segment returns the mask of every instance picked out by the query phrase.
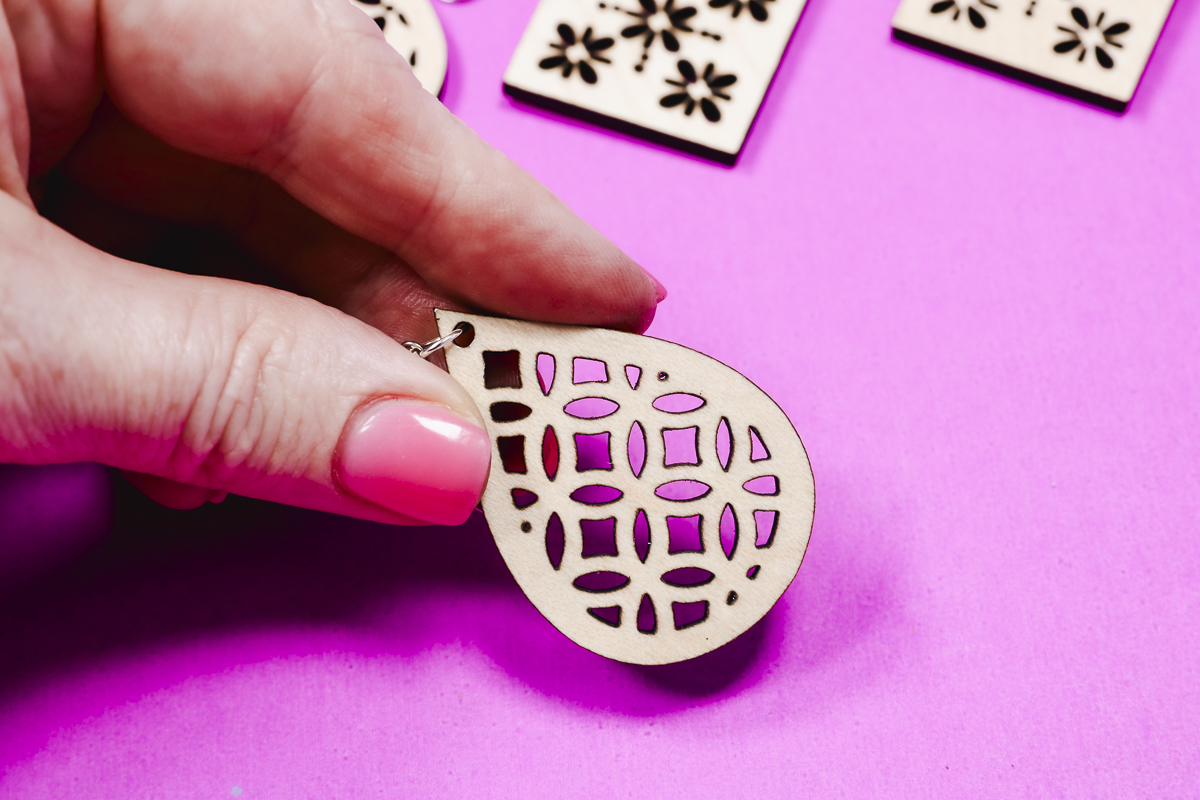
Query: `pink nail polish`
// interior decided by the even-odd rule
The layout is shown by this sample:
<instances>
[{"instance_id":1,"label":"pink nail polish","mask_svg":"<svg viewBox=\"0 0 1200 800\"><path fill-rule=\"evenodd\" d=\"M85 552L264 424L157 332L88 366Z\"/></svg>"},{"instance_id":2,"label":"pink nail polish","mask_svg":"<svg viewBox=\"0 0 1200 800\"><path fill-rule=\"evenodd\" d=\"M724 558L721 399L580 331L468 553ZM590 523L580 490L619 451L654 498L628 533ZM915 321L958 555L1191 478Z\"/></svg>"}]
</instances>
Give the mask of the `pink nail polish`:
<instances>
[{"instance_id":1,"label":"pink nail polish","mask_svg":"<svg viewBox=\"0 0 1200 800\"><path fill-rule=\"evenodd\" d=\"M389 399L377 402L358 412L352 419L343 436L335 462L335 472L344 488L355 495L402 514L431 523L452 525L464 522L477 504L487 479L490 460L490 440L484 430L442 407L412 400Z\"/></svg>"}]
</instances>

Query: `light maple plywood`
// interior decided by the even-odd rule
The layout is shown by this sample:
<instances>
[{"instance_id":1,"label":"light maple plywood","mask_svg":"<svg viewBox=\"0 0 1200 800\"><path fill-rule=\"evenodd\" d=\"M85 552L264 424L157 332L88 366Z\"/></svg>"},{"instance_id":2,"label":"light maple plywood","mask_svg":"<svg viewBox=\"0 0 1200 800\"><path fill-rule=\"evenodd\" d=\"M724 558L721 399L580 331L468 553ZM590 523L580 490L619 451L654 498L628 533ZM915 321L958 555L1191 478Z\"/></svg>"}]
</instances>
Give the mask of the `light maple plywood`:
<instances>
[{"instance_id":1,"label":"light maple plywood","mask_svg":"<svg viewBox=\"0 0 1200 800\"><path fill-rule=\"evenodd\" d=\"M349 0L356 6L368 14L383 31L386 41L408 61L415 75L425 89L435 96L440 96L444 84L448 62L448 53L445 35L433 6L428 0Z\"/></svg>"},{"instance_id":2,"label":"light maple plywood","mask_svg":"<svg viewBox=\"0 0 1200 800\"><path fill-rule=\"evenodd\" d=\"M902 0L892 23L897 38L980 64L1123 112L1131 100L1172 6L1174 0Z\"/></svg>"},{"instance_id":3,"label":"light maple plywood","mask_svg":"<svg viewBox=\"0 0 1200 800\"><path fill-rule=\"evenodd\" d=\"M726 163L735 162L802 11L804 0L541 0L504 75L505 92L519 99L582 117Z\"/></svg>"},{"instance_id":4,"label":"light maple plywood","mask_svg":"<svg viewBox=\"0 0 1200 800\"><path fill-rule=\"evenodd\" d=\"M515 579L539 611L562 633L596 653L633 664L664 664L695 657L727 643L751 627L772 607L795 577L808 544L814 512L814 481L805 449L787 417L774 402L742 375L703 354L658 339L604 330L498 319L440 310L435 313L442 336L465 323L473 327L474 340L445 350L449 372L466 388L486 416L493 445L493 467L482 505L497 545ZM644 458L639 458L638 430L644 443ZM554 358L552 380L544 368Z\"/></svg>"}]
</instances>

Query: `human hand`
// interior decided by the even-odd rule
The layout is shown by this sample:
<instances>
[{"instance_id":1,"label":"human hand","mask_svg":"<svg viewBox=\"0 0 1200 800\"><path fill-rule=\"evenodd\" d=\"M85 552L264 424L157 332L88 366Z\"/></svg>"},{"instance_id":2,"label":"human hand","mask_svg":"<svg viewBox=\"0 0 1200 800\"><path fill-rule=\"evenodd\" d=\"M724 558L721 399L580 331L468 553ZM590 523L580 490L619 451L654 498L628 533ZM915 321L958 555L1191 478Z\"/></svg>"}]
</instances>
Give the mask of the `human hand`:
<instances>
[{"instance_id":1,"label":"human hand","mask_svg":"<svg viewBox=\"0 0 1200 800\"><path fill-rule=\"evenodd\" d=\"M98 461L119 467L150 497L175 508L194 507L228 492L391 523L457 523L468 517L485 484L491 450L472 400L449 376L397 343L435 337L432 307L469 308L530 319L644 330L665 293L660 285L526 173L488 146L425 92L370 19L344 0L6 0L0 62L0 463ZM239 280L262 276L297 293Z\"/></svg>"}]
</instances>

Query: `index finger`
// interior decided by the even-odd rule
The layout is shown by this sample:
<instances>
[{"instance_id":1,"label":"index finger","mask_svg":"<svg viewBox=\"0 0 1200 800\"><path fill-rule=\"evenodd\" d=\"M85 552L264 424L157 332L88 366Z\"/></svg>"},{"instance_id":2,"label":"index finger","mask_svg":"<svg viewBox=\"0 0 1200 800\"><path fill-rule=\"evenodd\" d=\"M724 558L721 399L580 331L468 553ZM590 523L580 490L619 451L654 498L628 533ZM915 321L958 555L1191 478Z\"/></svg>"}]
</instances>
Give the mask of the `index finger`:
<instances>
[{"instance_id":1,"label":"index finger","mask_svg":"<svg viewBox=\"0 0 1200 800\"><path fill-rule=\"evenodd\" d=\"M542 185L486 143L421 88L404 59L391 49L371 20L344 0L279 0L263 3L220 0L198 3L175 0L109 0L97 7L107 89L128 117L177 148L263 171L304 203L347 230L395 252L437 290L468 305L508 315L552 321L644 329L665 292L635 262L578 217Z\"/></svg>"}]
</instances>

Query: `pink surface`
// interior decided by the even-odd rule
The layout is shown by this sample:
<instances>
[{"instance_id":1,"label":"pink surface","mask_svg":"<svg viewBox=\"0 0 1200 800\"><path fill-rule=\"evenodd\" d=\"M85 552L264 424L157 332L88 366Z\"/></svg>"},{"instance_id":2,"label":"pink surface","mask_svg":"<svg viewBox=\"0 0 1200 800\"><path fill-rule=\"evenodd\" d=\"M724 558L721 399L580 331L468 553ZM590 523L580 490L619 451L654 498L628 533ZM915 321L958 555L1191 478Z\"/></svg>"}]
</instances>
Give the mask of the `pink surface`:
<instances>
[{"instance_id":1,"label":"pink surface","mask_svg":"<svg viewBox=\"0 0 1200 800\"><path fill-rule=\"evenodd\" d=\"M811 549L797 580L765 622L728 647L686 665L633 669L586 653L559 635L520 595L477 517L461 528L395 529L240 500L191 514L153 510L123 489L112 502L102 474L89 467L3 471L4 552L24 559L17 538L31 532L57 537L57 556L7 578L0 607L0 793L5 797L871 797L1186 797L1200 795L1197 725L1200 588L1200 269L1200 23L1195 2L1180 0L1129 111L1123 118L890 42L893 0L811 1L738 166L731 170L511 104L498 86L534 0L478 0L439 8L452 49L447 105L656 273L671 288L652 333L724 359L765 388L792 417L812 457L819 501Z\"/></svg>"}]
</instances>

